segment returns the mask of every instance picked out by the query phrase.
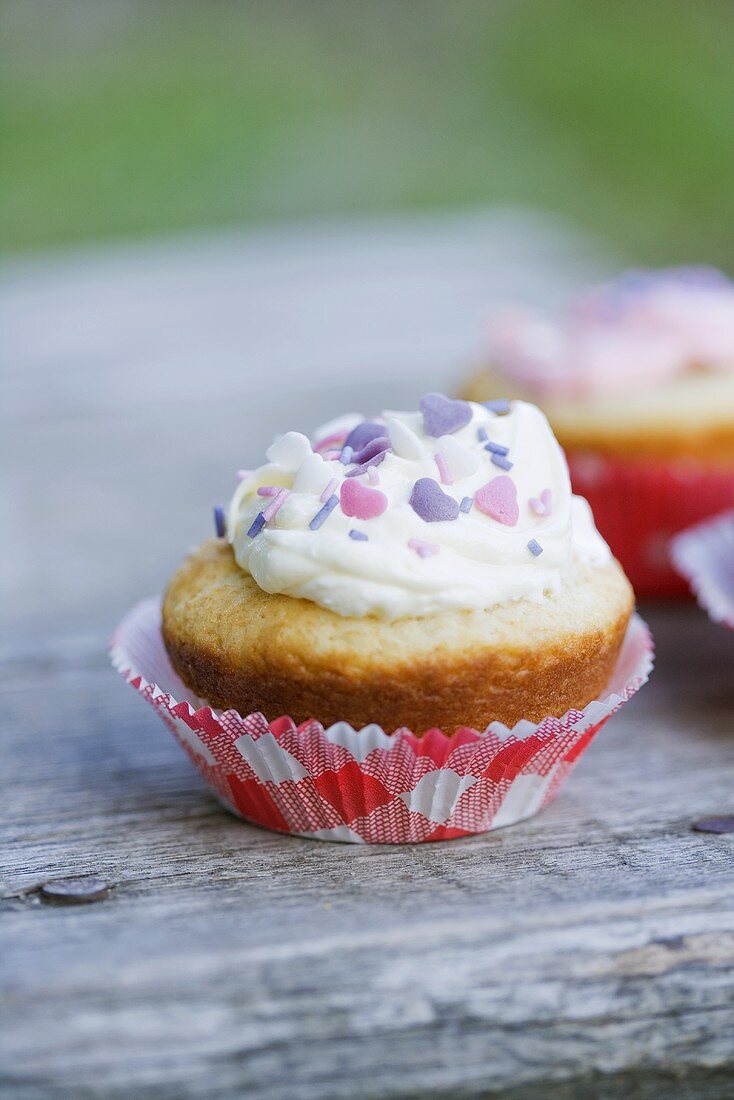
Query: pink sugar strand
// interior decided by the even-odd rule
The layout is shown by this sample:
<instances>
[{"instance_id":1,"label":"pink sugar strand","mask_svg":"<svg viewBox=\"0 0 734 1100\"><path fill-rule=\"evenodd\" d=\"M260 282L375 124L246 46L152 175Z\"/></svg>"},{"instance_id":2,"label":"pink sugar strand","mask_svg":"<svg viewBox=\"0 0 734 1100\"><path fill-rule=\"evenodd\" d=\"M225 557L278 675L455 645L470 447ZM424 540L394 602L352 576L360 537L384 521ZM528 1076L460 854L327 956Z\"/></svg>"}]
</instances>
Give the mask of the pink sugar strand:
<instances>
[{"instance_id":1,"label":"pink sugar strand","mask_svg":"<svg viewBox=\"0 0 734 1100\"><path fill-rule=\"evenodd\" d=\"M264 497L276 497L280 489L276 486L260 486L257 490L257 495Z\"/></svg>"},{"instance_id":2,"label":"pink sugar strand","mask_svg":"<svg viewBox=\"0 0 734 1100\"><path fill-rule=\"evenodd\" d=\"M288 489L284 488L278 491L278 495L274 498L262 514L265 522L269 522L277 513L287 498L291 494Z\"/></svg>"},{"instance_id":3,"label":"pink sugar strand","mask_svg":"<svg viewBox=\"0 0 734 1100\"><path fill-rule=\"evenodd\" d=\"M422 558L438 554L440 549L438 545L411 538L407 543L408 547L412 549Z\"/></svg>"},{"instance_id":4,"label":"pink sugar strand","mask_svg":"<svg viewBox=\"0 0 734 1100\"><path fill-rule=\"evenodd\" d=\"M320 500L325 503L331 496L334 492L338 483L338 478L332 478L329 482L320 496Z\"/></svg>"},{"instance_id":5,"label":"pink sugar strand","mask_svg":"<svg viewBox=\"0 0 734 1100\"><path fill-rule=\"evenodd\" d=\"M346 432L334 432L315 443L313 448L315 452L319 453L325 449L338 444L341 444L346 437Z\"/></svg>"},{"instance_id":6,"label":"pink sugar strand","mask_svg":"<svg viewBox=\"0 0 734 1100\"><path fill-rule=\"evenodd\" d=\"M439 451L433 456L438 469L441 481L444 484L449 485L453 484L453 480L444 453Z\"/></svg>"},{"instance_id":7,"label":"pink sugar strand","mask_svg":"<svg viewBox=\"0 0 734 1100\"><path fill-rule=\"evenodd\" d=\"M367 470L367 474L368 480L372 485L380 484L380 479L379 472L375 466L369 466Z\"/></svg>"},{"instance_id":8,"label":"pink sugar strand","mask_svg":"<svg viewBox=\"0 0 734 1100\"><path fill-rule=\"evenodd\" d=\"M331 461L339 459L341 455L341 450L328 450L322 453L322 458L326 461Z\"/></svg>"}]
</instances>

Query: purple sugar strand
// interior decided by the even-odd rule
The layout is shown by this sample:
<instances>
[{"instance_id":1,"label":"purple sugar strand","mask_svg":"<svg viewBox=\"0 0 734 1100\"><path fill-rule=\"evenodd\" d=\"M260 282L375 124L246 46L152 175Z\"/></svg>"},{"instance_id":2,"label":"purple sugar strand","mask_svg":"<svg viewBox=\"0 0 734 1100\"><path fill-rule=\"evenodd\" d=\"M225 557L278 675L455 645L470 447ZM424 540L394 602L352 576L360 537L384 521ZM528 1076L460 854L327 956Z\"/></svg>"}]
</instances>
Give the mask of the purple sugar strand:
<instances>
[{"instance_id":1,"label":"purple sugar strand","mask_svg":"<svg viewBox=\"0 0 734 1100\"><path fill-rule=\"evenodd\" d=\"M511 470L513 467L513 463L504 456L499 454L491 453L491 459L492 463L501 468L507 471Z\"/></svg>"},{"instance_id":2,"label":"purple sugar strand","mask_svg":"<svg viewBox=\"0 0 734 1100\"><path fill-rule=\"evenodd\" d=\"M505 456L509 454L509 448L503 445L490 441L488 441L485 446L484 450L498 455Z\"/></svg>"},{"instance_id":3,"label":"purple sugar strand","mask_svg":"<svg viewBox=\"0 0 734 1100\"><path fill-rule=\"evenodd\" d=\"M533 538L527 543L527 547L533 555L537 557L543 553L543 547Z\"/></svg>"},{"instance_id":4,"label":"purple sugar strand","mask_svg":"<svg viewBox=\"0 0 734 1100\"><path fill-rule=\"evenodd\" d=\"M222 538L226 537L226 524L224 510L221 506L215 506L213 511L215 530L217 537Z\"/></svg>"},{"instance_id":5,"label":"purple sugar strand","mask_svg":"<svg viewBox=\"0 0 734 1100\"><path fill-rule=\"evenodd\" d=\"M255 538L261 531L265 523L264 514L261 512L256 516L247 532L247 536L250 538Z\"/></svg>"},{"instance_id":6,"label":"purple sugar strand","mask_svg":"<svg viewBox=\"0 0 734 1100\"><path fill-rule=\"evenodd\" d=\"M338 498L334 493L326 502L309 523L309 528L313 531L319 529L339 502Z\"/></svg>"},{"instance_id":7,"label":"purple sugar strand","mask_svg":"<svg viewBox=\"0 0 734 1100\"><path fill-rule=\"evenodd\" d=\"M349 537L356 541L369 541L368 535L362 532L352 528L349 532Z\"/></svg>"},{"instance_id":8,"label":"purple sugar strand","mask_svg":"<svg viewBox=\"0 0 734 1100\"><path fill-rule=\"evenodd\" d=\"M463 513L469 513L473 505L473 497L465 496L462 500L459 505L460 509Z\"/></svg>"}]
</instances>

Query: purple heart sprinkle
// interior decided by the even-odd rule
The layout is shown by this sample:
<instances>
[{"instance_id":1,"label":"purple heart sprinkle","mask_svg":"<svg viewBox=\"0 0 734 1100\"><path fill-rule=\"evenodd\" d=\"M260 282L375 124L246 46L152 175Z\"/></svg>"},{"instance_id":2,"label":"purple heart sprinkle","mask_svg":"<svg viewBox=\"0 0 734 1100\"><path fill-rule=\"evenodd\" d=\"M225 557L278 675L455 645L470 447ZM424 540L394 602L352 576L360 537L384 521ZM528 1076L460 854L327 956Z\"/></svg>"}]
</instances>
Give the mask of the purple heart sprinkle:
<instances>
[{"instance_id":1,"label":"purple heart sprinkle","mask_svg":"<svg viewBox=\"0 0 734 1100\"><path fill-rule=\"evenodd\" d=\"M255 538L261 531L265 523L264 514L261 512L256 516L247 532L247 536L250 538Z\"/></svg>"},{"instance_id":2,"label":"purple heart sprinkle","mask_svg":"<svg viewBox=\"0 0 734 1100\"><path fill-rule=\"evenodd\" d=\"M507 459L504 455L492 453L491 458L492 463L501 468L507 471L511 470L513 467L513 463Z\"/></svg>"},{"instance_id":3,"label":"purple heart sprinkle","mask_svg":"<svg viewBox=\"0 0 734 1100\"><path fill-rule=\"evenodd\" d=\"M437 437L455 432L469 423L472 417L472 410L470 404L461 400L453 400L440 393L431 393L424 396L420 401L419 406L423 415L425 432L432 437Z\"/></svg>"},{"instance_id":4,"label":"purple heart sprinkle","mask_svg":"<svg viewBox=\"0 0 734 1100\"><path fill-rule=\"evenodd\" d=\"M459 505L460 511L464 513L469 513L473 505L473 497L465 496L462 500Z\"/></svg>"},{"instance_id":5,"label":"purple heart sprinkle","mask_svg":"<svg viewBox=\"0 0 734 1100\"><path fill-rule=\"evenodd\" d=\"M385 458L387 454L387 451L382 451L366 462L359 465L346 472L345 477L354 477L359 476L367 472L368 469L381 463Z\"/></svg>"},{"instance_id":6,"label":"purple heart sprinkle","mask_svg":"<svg viewBox=\"0 0 734 1100\"><path fill-rule=\"evenodd\" d=\"M364 447L374 439L385 434L385 426L374 422L364 421L354 427L345 440L345 444L351 447L354 452L358 451Z\"/></svg>"},{"instance_id":7,"label":"purple heart sprinkle","mask_svg":"<svg viewBox=\"0 0 734 1100\"><path fill-rule=\"evenodd\" d=\"M368 535L362 532L355 529L351 529L348 534L350 538L356 541L369 541Z\"/></svg>"},{"instance_id":8,"label":"purple heart sprinkle","mask_svg":"<svg viewBox=\"0 0 734 1100\"><path fill-rule=\"evenodd\" d=\"M414 485L410 496L409 503L418 516L427 523L457 520L459 513L459 506L456 500L446 494L434 479L425 477L417 480Z\"/></svg>"},{"instance_id":9,"label":"purple heart sprinkle","mask_svg":"<svg viewBox=\"0 0 734 1100\"><path fill-rule=\"evenodd\" d=\"M309 528L313 531L319 529L324 522L339 503L339 499L334 493L326 502L322 507L315 515L309 523Z\"/></svg>"},{"instance_id":10,"label":"purple heart sprinkle","mask_svg":"<svg viewBox=\"0 0 734 1100\"><path fill-rule=\"evenodd\" d=\"M222 538L226 537L226 524L224 510L221 506L215 506L213 510L215 530L217 537Z\"/></svg>"},{"instance_id":11,"label":"purple heart sprinkle","mask_svg":"<svg viewBox=\"0 0 734 1100\"><path fill-rule=\"evenodd\" d=\"M509 400L504 398L491 401L484 402L484 407L497 415L507 415L510 411L510 404Z\"/></svg>"},{"instance_id":12,"label":"purple heart sprinkle","mask_svg":"<svg viewBox=\"0 0 734 1100\"><path fill-rule=\"evenodd\" d=\"M527 547L533 555L537 557L543 553L543 547L533 538L527 543Z\"/></svg>"},{"instance_id":13,"label":"purple heart sprinkle","mask_svg":"<svg viewBox=\"0 0 734 1100\"><path fill-rule=\"evenodd\" d=\"M509 448L491 441L486 443L484 450L500 455L505 456L509 454Z\"/></svg>"},{"instance_id":14,"label":"purple heart sprinkle","mask_svg":"<svg viewBox=\"0 0 734 1100\"><path fill-rule=\"evenodd\" d=\"M368 443L360 450L356 451L352 454L351 461L357 464L364 464L381 452L386 451L390 448L390 441L389 437L383 435L375 438Z\"/></svg>"}]
</instances>

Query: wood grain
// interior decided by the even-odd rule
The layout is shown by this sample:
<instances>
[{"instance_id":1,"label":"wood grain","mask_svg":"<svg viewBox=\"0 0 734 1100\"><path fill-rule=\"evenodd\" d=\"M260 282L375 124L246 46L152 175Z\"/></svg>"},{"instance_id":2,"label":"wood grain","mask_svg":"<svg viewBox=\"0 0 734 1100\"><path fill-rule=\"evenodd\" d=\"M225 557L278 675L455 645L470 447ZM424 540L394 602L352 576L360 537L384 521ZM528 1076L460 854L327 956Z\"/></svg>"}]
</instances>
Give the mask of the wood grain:
<instances>
[{"instance_id":1,"label":"wood grain","mask_svg":"<svg viewBox=\"0 0 734 1100\"><path fill-rule=\"evenodd\" d=\"M130 599L154 590L181 548L187 523L192 541L201 534L190 500L203 510L221 463L222 438L215 431L174 450L170 421L156 438L150 412L126 399L117 414L106 403L107 382L61 385L57 412L38 382L60 368L50 345L27 380L14 379L16 403L4 431L19 518L31 509L38 545L21 533L2 546L15 586L11 606L18 627L5 636L0 667L2 843L0 1089L11 1097L339 1098L496 1096L516 1100L582 1100L590 1098L730 1097L734 1049L734 836L695 833L693 821L734 808L734 638L692 607L643 609L657 638L658 667L649 686L603 731L558 800L540 816L508 830L444 844L376 849L315 843L258 831L230 817L211 799L163 726L107 666L104 638ZM76 908L46 904L33 888L51 878L96 875L112 885L107 899ZM187 429L214 413L194 396L176 411ZM32 467L24 467L30 424L40 425ZM315 418L319 387L302 398ZM227 413L225 433L234 431L240 411ZM163 510L154 490L157 481L167 487ZM379 371L367 398L378 403ZM401 383L406 391L417 385L415 373Z\"/></svg>"}]
</instances>

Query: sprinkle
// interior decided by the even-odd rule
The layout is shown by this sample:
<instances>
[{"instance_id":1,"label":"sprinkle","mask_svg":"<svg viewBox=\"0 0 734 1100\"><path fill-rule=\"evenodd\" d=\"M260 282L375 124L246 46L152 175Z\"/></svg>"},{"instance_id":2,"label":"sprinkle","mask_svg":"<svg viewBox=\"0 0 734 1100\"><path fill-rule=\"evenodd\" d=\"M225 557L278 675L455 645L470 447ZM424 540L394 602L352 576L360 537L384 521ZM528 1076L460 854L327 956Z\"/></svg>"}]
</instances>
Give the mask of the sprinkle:
<instances>
[{"instance_id":1,"label":"sprinkle","mask_svg":"<svg viewBox=\"0 0 734 1100\"><path fill-rule=\"evenodd\" d=\"M485 446L485 450L492 453L504 456L509 455L509 448L491 441L489 441Z\"/></svg>"},{"instance_id":2,"label":"sprinkle","mask_svg":"<svg viewBox=\"0 0 734 1100\"><path fill-rule=\"evenodd\" d=\"M278 486L260 486L257 490L257 495L264 497L272 497L276 496L280 490Z\"/></svg>"},{"instance_id":3,"label":"sprinkle","mask_svg":"<svg viewBox=\"0 0 734 1100\"><path fill-rule=\"evenodd\" d=\"M453 484L453 479L450 472L445 456L442 452L437 452L434 457L442 483L449 485Z\"/></svg>"},{"instance_id":4,"label":"sprinkle","mask_svg":"<svg viewBox=\"0 0 734 1100\"><path fill-rule=\"evenodd\" d=\"M480 426L477 430L477 437L480 442L485 442L488 438L487 433L485 428Z\"/></svg>"},{"instance_id":5,"label":"sprinkle","mask_svg":"<svg viewBox=\"0 0 734 1100\"><path fill-rule=\"evenodd\" d=\"M249 476L254 472L251 470L241 469L236 471L236 480L241 481Z\"/></svg>"},{"instance_id":6,"label":"sprinkle","mask_svg":"<svg viewBox=\"0 0 734 1100\"><path fill-rule=\"evenodd\" d=\"M435 555L439 553L440 549L439 545L412 538L407 543L408 547L415 551L418 556L422 558Z\"/></svg>"},{"instance_id":7,"label":"sprinkle","mask_svg":"<svg viewBox=\"0 0 734 1100\"><path fill-rule=\"evenodd\" d=\"M372 465L367 467L367 474L368 480L372 485L376 485L380 484L380 479L379 472L376 467L377 466Z\"/></svg>"},{"instance_id":8,"label":"sprinkle","mask_svg":"<svg viewBox=\"0 0 734 1100\"><path fill-rule=\"evenodd\" d=\"M507 471L511 470L513 467L513 463L507 459L504 455L492 453L491 458L492 463L501 468Z\"/></svg>"},{"instance_id":9,"label":"sprinkle","mask_svg":"<svg viewBox=\"0 0 734 1100\"><path fill-rule=\"evenodd\" d=\"M461 512L465 513L469 513L473 505L473 497L465 496L460 503L459 507Z\"/></svg>"},{"instance_id":10,"label":"sprinkle","mask_svg":"<svg viewBox=\"0 0 734 1100\"><path fill-rule=\"evenodd\" d=\"M345 444L351 446L355 452L362 449L376 438L386 435L385 426L373 421L362 421L353 428L346 438Z\"/></svg>"},{"instance_id":11,"label":"sprinkle","mask_svg":"<svg viewBox=\"0 0 734 1100\"><path fill-rule=\"evenodd\" d=\"M341 455L341 450L329 450L324 452L323 452L322 456L325 461L331 461L339 459Z\"/></svg>"},{"instance_id":12,"label":"sprinkle","mask_svg":"<svg viewBox=\"0 0 734 1100\"><path fill-rule=\"evenodd\" d=\"M455 499L443 492L437 481L431 478L424 477L417 480L414 485L409 500L409 504L415 513L427 523L457 520L459 515L459 505Z\"/></svg>"},{"instance_id":13,"label":"sprinkle","mask_svg":"<svg viewBox=\"0 0 734 1100\"><path fill-rule=\"evenodd\" d=\"M549 516L551 513L552 500L551 489L545 488L541 493L539 498L530 498L528 503L532 511L539 516Z\"/></svg>"},{"instance_id":14,"label":"sprinkle","mask_svg":"<svg viewBox=\"0 0 734 1100\"><path fill-rule=\"evenodd\" d=\"M339 499L334 493L326 502L309 523L309 528L313 531L318 530L330 514L339 503Z\"/></svg>"},{"instance_id":15,"label":"sprinkle","mask_svg":"<svg viewBox=\"0 0 734 1100\"><path fill-rule=\"evenodd\" d=\"M527 543L527 547L533 555L537 557L543 553L543 547L533 538Z\"/></svg>"},{"instance_id":16,"label":"sprinkle","mask_svg":"<svg viewBox=\"0 0 734 1100\"><path fill-rule=\"evenodd\" d=\"M264 514L261 512L256 516L247 532L247 536L250 538L255 538L261 531L265 523Z\"/></svg>"},{"instance_id":17,"label":"sprinkle","mask_svg":"<svg viewBox=\"0 0 734 1100\"><path fill-rule=\"evenodd\" d=\"M390 449L390 440L388 436L385 435L376 437L366 444L360 450L352 452L351 461L361 465L368 462L379 454L385 452Z\"/></svg>"},{"instance_id":18,"label":"sprinkle","mask_svg":"<svg viewBox=\"0 0 734 1100\"><path fill-rule=\"evenodd\" d=\"M440 393L430 393L421 398L419 405L423 417L425 433L434 438L455 432L468 424L472 418L472 410L469 404L461 400L453 400Z\"/></svg>"},{"instance_id":19,"label":"sprinkle","mask_svg":"<svg viewBox=\"0 0 734 1100\"><path fill-rule=\"evenodd\" d=\"M332 495L338 483L338 478L332 478L327 485L320 496L321 502L326 502Z\"/></svg>"},{"instance_id":20,"label":"sprinkle","mask_svg":"<svg viewBox=\"0 0 734 1100\"><path fill-rule=\"evenodd\" d=\"M226 537L226 526L224 510L221 506L215 506L213 510L215 529L217 537L222 538Z\"/></svg>"},{"instance_id":21,"label":"sprinkle","mask_svg":"<svg viewBox=\"0 0 734 1100\"><path fill-rule=\"evenodd\" d=\"M350 538L356 541L369 541L368 535L362 532L355 529L351 529L348 534Z\"/></svg>"},{"instance_id":22,"label":"sprinkle","mask_svg":"<svg viewBox=\"0 0 734 1100\"><path fill-rule=\"evenodd\" d=\"M367 472L368 469L381 463L385 458L387 454L387 451L382 451L366 462L354 467L346 472L345 477L349 478L359 476Z\"/></svg>"},{"instance_id":23,"label":"sprinkle","mask_svg":"<svg viewBox=\"0 0 734 1100\"><path fill-rule=\"evenodd\" d=\"M340 454L339 458L342 465L347 465L352 461L353 450L351 446L345 445L343 449Z\"/></svg>"},{"instance_id":24,"label":"sprinkle","mask_svg":"<svg viewBox=\"0 0 734 1100\"><path fill-rule=\"evenodd\" d=\"M504 398L483 403L485 408L497 415L507 415L510 411L510 404L509 400Z\"/></svg>"},{"instance_id":25,"label":"sprinkle","mask_svg":"<svg viewBox=\"0 0 734 1100\"><path fill-rule=\"evenodd\" d=\"M263 518L267 523L275 516L285 502L290 493L288 489L283 488L263 512Z\"/></svg>"},{"instance_id":26,"label":"sprinkle","mask_svg":"<svg viewBox=\"0 0 734 1100\"><path fill-rule=\"evenodd\" d=\"M345 437L345 431L337 431L319 440L314 446L314 451L320 453L333 446L342 444Z\"/></svg>"}]
</instances>

